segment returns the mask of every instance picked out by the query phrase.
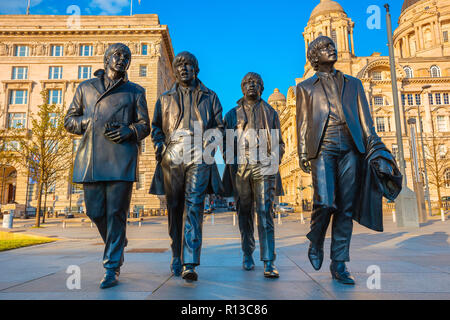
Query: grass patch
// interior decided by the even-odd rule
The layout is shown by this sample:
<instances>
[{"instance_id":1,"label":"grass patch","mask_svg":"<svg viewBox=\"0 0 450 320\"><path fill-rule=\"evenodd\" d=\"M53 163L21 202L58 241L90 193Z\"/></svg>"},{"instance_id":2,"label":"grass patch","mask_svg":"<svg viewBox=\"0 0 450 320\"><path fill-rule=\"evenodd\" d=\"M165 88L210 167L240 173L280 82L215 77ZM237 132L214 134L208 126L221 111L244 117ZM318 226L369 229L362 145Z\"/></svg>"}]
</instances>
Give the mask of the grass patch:
<instances>
[{"instance_id":1,"label":"grass patch","mask_svg":"<svg viewBox=\"0 0 450 320\"><path fill-rule=\"evenodd\" d=\"M56 241L58 239L49 238L38 236L32 235L22 234L7 232L0 231L0 252L3 251L24 247L52 242Z\"/></svg>"}]
</instances>

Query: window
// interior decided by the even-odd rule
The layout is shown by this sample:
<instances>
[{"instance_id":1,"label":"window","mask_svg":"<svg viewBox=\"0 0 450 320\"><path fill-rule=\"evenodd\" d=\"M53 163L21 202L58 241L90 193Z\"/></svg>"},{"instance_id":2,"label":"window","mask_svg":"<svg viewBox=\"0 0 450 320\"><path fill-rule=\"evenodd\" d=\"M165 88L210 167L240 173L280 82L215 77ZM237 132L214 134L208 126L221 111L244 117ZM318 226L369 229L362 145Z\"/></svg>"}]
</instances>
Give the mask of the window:
<instances>
[{"instance_id":1,"label":"window","mask_svg":"<svg viewBox=\"0 0 450 320\"><path fill-rule=\"evenodd\" d=\"M49 89L48 102L50 104L61 104L62 102L62 90L58 89L51 89L50 91Z\"/></svg>"},{"instance_id":2,"label":"window","mask_svg":"<svg viewBox=\"0 0 450 320\"><path fill-rule=\"evenodd\" d=\"M144 174L140 173L139 173L138 177L138 181L136 183L136 190L142 190L144 188L145 182L145 178Z\"/></svg>"},{"instance_id":3,"label":"window","mask_svg":"<svg viewBox=\"0 0 450 320\"><path fill-rule=\"evenodd\" d=\"M398 156L398 145L394 144L393 144L391 148L392 150L392 155L393 155L396 160Z\"/></svg>"},{"instance_id":4,"label":"window","mask_svg":"<svg viewBox=\"0 0 450 320\"><path fill-rule=\"evenodd\" d=\"M12 80L24 80L28 78L28 67L13 67L12 70Z\"/></svg>"},{"instance_id":5,"label":"window","mask_svg":"<svg viewBox=\"0 0 450 320\"><path fill-rule=\"evenodd\" d=\"M49 113L50 121L51 125L55 128L57 127L58 119L58 114L56 113Z\"/></svg>"},{"instance_id":6,"label":"window","mask_svg":"<svg viewBox=\"0 0 450 320\"><path fill-rule=\"evenodd\" d=\"M144 139L140 141L140 152L141 154L145 153L146 149L145 139Z\"/></svg>"},{"instance_id":7,"label":"window","mask_svg":"<svg viewBox=\"0 0 450 320\"><path fill-rule=\"evenodd\" d=\"M63 56L63 45L52 45L51 48L51 56L55 56L58 57Z\"/></svg>"},{"instance_id":8,"label":"window","mask_svg":"<svg viewBox=\"0 0 450 320\"><path fill-rule=\"evenodd\" d=\"M409 94L407 95L408 101L408 105L410 106L414 105L414 98L413 94Z\"/></svg>"},{"instance_id":9,"label":"window","mask_svg":"<svg viewBox=\"0 0 450 320\"><path fill-rule=\"evenodd\" d=\"M142 56L143 55L148 55L148 45L146 44L142 44L141 49Z\"/></svg>"},{"instance_id":10,"label":"window","mask_svg":"<svg viewBox=\"0 0 450 320\"><path fill-rule=\"evenodd\" d=\"M81 139L74 139L73 142L73 153L75 154L77 151L79 147Z\"/></svg>"},{"instance_id":11,"label":"window","mask_svg":"<svg viewBox=\"0 0 450 320\"><path fill-rule=\"evenodd\" d=\"M384 79L382 79L382 75L381 71L373 71L372 76L374 81L375 80L380 81Z\"/></svg>"},{"instance_id":12,"label":"window","mask_svg":"<svg viewBox=\"0 0 450 320\"><path fill-rule=\"evenodd\" d=\"M386 132L386 125L385 118L383 117L376 117L377 132Z\"/></svg>"},{"instance_id":13,"label":"window","mask_svg":"<svg viewBox=\"0 0 450 320\"><path fill-rule=\"evenodd\" d=\"M401 94L402 106L405 106L406 102L406 95L405 94Z\"/></svg>"},{"instance_id":14,"label":"window","mask_svg":"<svg viewBox=\"0 0 450 320\"><path fill-rule=\"evenodd\" d=\"M375 96L374 99L374 104L377 106L383 106L384 104L384 100L382 96Z\"/></svg>"},{"instance_id":15,"label":"window","mask_svg":"<svg viewBox=\"0 0 450 320\"><path fill-rule=\"evenodd\" d=\"M92 56L93 54L93 46L91 45L81 45L80 48L80 56Z\"/></svg>"},{"instance_id":16,"label":"window","mask_svg":"<svg viewBox=\"0 0 450 320\"><path fill-rule=\"evenodd\" d=\"M91 66L79 66L79 70L78 77L80 79L89 79L91 78L91 74L92 68Z\"/></svg>"},{"instance_id":17,"label":"window","mask_svg":"<svg viewBox=\"0 0 450 320\"><path fill-rule=\"evenodd\" d=\"M441 144L440 146L439 144L439 158L441 159L445 159L447 154L447 150L446 146Z\"/></svg>"},{"instance_id":18,"label":"window","mask_svg":"<svg viewBox=\"0 0 450 320\"><path fill-rule=\"evenodd\" d=\"M439 67L437 66L432 66L430 69L430 73L431 77L435 78L437 77L441 77L441 72Z\"/></svg>"},{"instance_id":19,"label":"window","mask_svg":"<svg viewBox=\"0 0 450 320\"><path fill-rule=\"evenodd\" d=\"M419 94L415 94L416 105L418 106L421 105L421 95Z\"/></svg>"},{"instance_id":20,"label":"window","mask_svg":"<svg viewBox=\"0 0 450 320\"><path fill-rule=\"evenodd\" d=\"M29 47L25 45L16 45L14 48L14 56L25 57L29 56Z\"/></svg>"},{"instance_id":21,"label":"window","mask_svg":"<svg viewBox=\"0 0 450 320\"><path fill-rule=\"evenodd\" d=\"M331 37L334 42L335 42L335 43L337 47L337 41L338 43L337 38L337 33L335 29L332 29L331 33Z\"/></svg>"},{"instance_id":22,"label":"window","mask_svg":"<svg viewBox=\"0 0 450 320\"><path fill-rule=\"evenodd\" d=\"M5 151L14 151L19 149L20 145L21 144L17 141L9 141L5 142Z\"/></svg>"},{"instance_id":23,"label":"window","mask_svg":"<svg viewBox=\"0 0 450 320\"><path fill-rule=\"evenodd\" d=\"M450 105L449 100L449 95L448 93L444 93L443 96L444 100L444 104L448 105L449 103Z\"/></svg>"},{"instance_id":24,"label":"window","mask_svg":"<svg viewBox=\"0 0 450 320\"><path fill-rule=\"evenodd\" d=\"M436 93L435 96L436 103L437 105L441 105L442 104L441 95L440 93Z\"/></svg>"},{"instance_id":25,"label":"window","mask_svg":"<svg viewBox=\"0 0 450 320\"><path fill-rule=\"evenodd\" d=\"M9 105L10 104L19 104L24 105L22 104L27 104L27 90L12 90L10 93Z\"/></svg>"},{"instance_id":26,"label":"window","mask_svg":"<svg viewBox=\"0 0 450 320\"><path fill-rule=\"evenodd\" d=\"M50 66L49 69L49 79L51 80L62 79L62 77L63 67L59 66Z\"/></svg>"},{"instance_id":27,"label":"window","mask_svg":"<svg viewBox=\"0 0 450 320\"><path fill-rule=\"evenodd\" d=\"M145 65L140 65L139 72L139 76L142 77L146 77L147 75L147 66Z\"/></svg>"},{"instance_id":28,"label":"window","mask_svg":"<svg viewBox=\"0 0 450 320\"><path fill-rule=\"evenodd\" d=\"M445 42L449 42L449 40L448 31L443 31L443 41Z\"/></svg>"},{"instance_id":29,"label":"window","mask_svg":"<svg viewBox=\"0 0 450 320\"><path fill-rule=\"evenodd\" d=\"M445 184L446 188L450 188L450 169L446 169L444 174L445 176Z\"/></svg>"},{"instance_id":30,"label":"window","mask_svg":"<svg viewBox=\"0 0 450 320\"><path fill-rule=\"evenodd\" d=\"M9 113L8 116L8 128L25 128L26 126L26 113Z\"/></svg>"},{"instance_id":31,"label":"window","mask_svg":"<svg viewBox=\"0 0 450 320\"><path fill-rule=\"evenodd\" d=\"M437 128L438 132L446 132L447 130L447 120L445 116L437 116Z\"/></svg>"},{"instance_id":32,"label":"window","mask_svg":"<svg viewBox=\"0 0 450 320\"><path fill-rule=\"evenodd\" d=\"M406 74L406 78L413 78L413 71L411 67L404 67L404 70Z\"/></svg>"},{"instance_id":33,"label":"window","mask_svg":"<svg viewBox=\"0 0 450 320\"><path fill-rule=\"evenodd\" d=\"M434 94L429 93L428 96L429 100L429 104L432 105L434 104L433 95Z\"/></svg>"}]
</instances>

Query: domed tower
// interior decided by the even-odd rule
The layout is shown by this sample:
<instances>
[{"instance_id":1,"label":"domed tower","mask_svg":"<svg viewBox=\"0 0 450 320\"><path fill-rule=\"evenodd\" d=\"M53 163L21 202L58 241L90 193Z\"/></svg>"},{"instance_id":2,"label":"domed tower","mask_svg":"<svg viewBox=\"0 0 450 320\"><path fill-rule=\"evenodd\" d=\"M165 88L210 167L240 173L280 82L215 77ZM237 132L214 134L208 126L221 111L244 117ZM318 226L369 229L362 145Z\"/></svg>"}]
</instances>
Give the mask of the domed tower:
<instances>
[{"instance_id":1,"label":"domed tower","mask_svg":"<svg viewBox=\"0 0 450 320\"><path fill-rule=\"evenodd\" d=\"M268 101L269 104L279 112L286 104L286 97L280 92L278 88L276 88L273 93L269 96Z\"/></svg>"},{"instance_id":2,"label":"domed tower","mask_svg":"<svg viewBox=\"0 0 450 320\"><path fill-rule=\"evenodd\" d=\"M354 22L349 18L343 8L338 2L331 0L320 0L320 3L316 6L312 12L309 20L303 34L305 43L305 55L307 52L308 46L313 40L322 35L327 36L333 39L337 46L339 55L338 57L340 65L343 64L350 62L352 57L355 55L353 37ZM305 68L306 73L312 69L308 61L307 62ZM339 68L345 72L347 68L343 68L339 65Z\"/></svg>"},{"instance_id":3,"label":"domed tower","mask_svg":"<svg viewBox=\"0 0 450 320\"><path fill-rule=\"evenodd\" d=\"M399 18L399 26L394 33L394 45L397 57L406 59L413 58L436 58L450 55L449 35L450 31L450 2L447 0L405 0L403 4L401 14Z\"/></svg>"}]
</instances>

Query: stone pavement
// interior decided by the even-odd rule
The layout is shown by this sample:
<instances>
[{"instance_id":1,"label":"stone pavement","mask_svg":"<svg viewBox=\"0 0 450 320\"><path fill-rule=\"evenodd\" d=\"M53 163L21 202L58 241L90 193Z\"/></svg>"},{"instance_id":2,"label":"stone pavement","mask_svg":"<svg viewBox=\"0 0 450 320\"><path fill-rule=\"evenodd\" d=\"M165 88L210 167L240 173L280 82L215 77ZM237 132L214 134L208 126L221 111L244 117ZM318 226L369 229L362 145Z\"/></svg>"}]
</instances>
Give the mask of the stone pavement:
<instances>
[{"instance_id":1,"label":"stone pavement","mask_svg":"<svg viewBox=\"0 0 450 320\"><path fill-rule=\"evenodd\" d=\"M385 219L385 233L375 233L355 223L351 249L352 261L347 265L358 283L353 288L332 281L329 271L329 235L325 243L326 257L321 272L314 271L307 258L308 241L305 236L308 231L308 222L302 225L296 215L283 218L281 225L276 224L277 265L280 272L280 279L263 279L263 264L259 260L259 252L255 252L256 269L250 272L242 270L239 234L238 227L233 225L233 215L228 212L214 215L214 225L210 215L205 216L201 267L198 267L199 281L195 283L185 283L182 279L171 276L169 269L170 255L166 217L148 217L140 228L136 222L129 224L127 231L129 241L119 286L105 290L97 288L104 272L101 263L103 246L95 228L91 228L88 221L69 224L63 229L60 223L50 223L39 229L18 226L14 231L44 235L62 239L54 243L0 252L0 300L11 299L133 299L172 300L176 299L239 300L360 299L450 299L450 221L434 220L423 225L418 229L401 229L396 227L389 216ZM81 272L81 289L68 290L66 284L69 275L66 271L70 265L79 265ZM381 289L369 289L366 282L372 274L367 272L368 268L374 265L379 267Z\"/></svg>"}]
</instances>

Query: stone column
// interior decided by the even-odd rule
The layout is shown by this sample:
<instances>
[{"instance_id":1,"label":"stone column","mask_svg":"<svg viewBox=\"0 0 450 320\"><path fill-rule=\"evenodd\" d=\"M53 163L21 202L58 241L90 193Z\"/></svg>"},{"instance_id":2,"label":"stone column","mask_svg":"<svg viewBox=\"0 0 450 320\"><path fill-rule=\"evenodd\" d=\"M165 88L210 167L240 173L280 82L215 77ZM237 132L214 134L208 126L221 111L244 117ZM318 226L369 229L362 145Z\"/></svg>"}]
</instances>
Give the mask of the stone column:
<instances>
[{"instance_id":1,"label":"stone column","mask_svg":"<svg viewBox=\"0 0 450 320\"><path fill-rule=\"evenodd\" d=\"M351 52L354 56L355 55L354 42L353 33L353 29L352 27L350 31L351 47Z\"/></svg>"},{"instance_id":2,"label":"stone column","mask_svg":"<svg viewBox=\"0 0 450 320\"><path fill-rule=\"evenodd\" d=\"M431 106L429 102L429 99L428 94L431 93L429 90L425 90L422 97L422 107L423 107L425 112L425 116L423 119L423 123L424 133L431 133L432 131L432 117Z\"/></svg>"}]
</instances>

